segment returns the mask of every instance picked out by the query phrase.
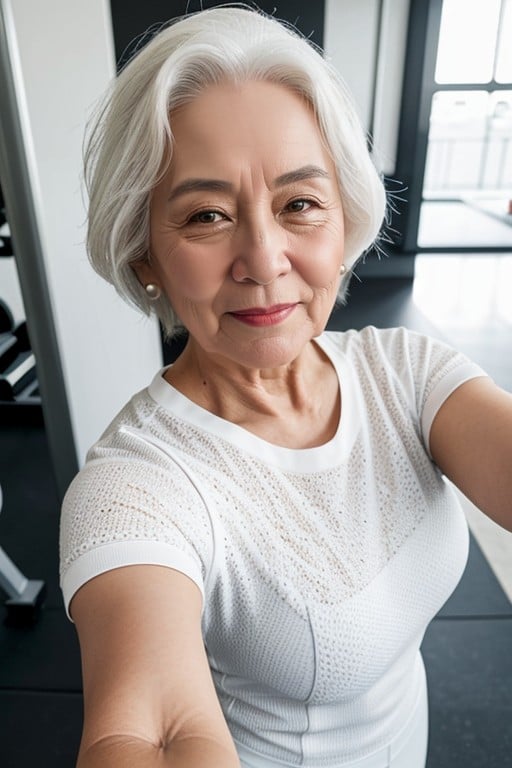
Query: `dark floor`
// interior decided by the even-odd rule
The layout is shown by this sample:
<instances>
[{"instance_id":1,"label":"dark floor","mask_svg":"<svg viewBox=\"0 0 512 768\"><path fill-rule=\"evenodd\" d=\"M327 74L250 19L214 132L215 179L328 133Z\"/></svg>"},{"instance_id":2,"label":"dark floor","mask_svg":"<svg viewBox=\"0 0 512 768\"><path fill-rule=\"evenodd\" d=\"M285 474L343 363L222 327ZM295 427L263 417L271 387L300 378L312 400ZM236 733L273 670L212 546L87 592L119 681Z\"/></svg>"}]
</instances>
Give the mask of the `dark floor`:
<instances>
[{"instance_id":1,"label":"dark floor","mask_svg":"<svg viewBox=\"0 0 512 768\"><path fill-rule=\"evenodd\" d=\"M73 628L63 614L57 574L58 503L44 433L40 427L0 426L0 479L4 492L4 506L0 519L0 543L27 576L46 580L49 598L37 624L28 630L0 626L0 765L4 768L27 768L36 765L64 768L73 767L79 740L82 709L79 655ZM428 768L505 768L512 765L512 605L500 587L476 542L472 540L468 566L459 586L428 629L423 645L429 685L431 719ZM379 326L402 325L438 336L447 336L431 316L427 317L414 303L411 283L406 280L368 280L353 283L348 308L335 310L330 327L360 327L369 323ZM493 348L498 356L511 354L510 328L505 331L500 346L493 331ZM501 383L512 390L512 381Z\"/></svg>"}]
</instances>

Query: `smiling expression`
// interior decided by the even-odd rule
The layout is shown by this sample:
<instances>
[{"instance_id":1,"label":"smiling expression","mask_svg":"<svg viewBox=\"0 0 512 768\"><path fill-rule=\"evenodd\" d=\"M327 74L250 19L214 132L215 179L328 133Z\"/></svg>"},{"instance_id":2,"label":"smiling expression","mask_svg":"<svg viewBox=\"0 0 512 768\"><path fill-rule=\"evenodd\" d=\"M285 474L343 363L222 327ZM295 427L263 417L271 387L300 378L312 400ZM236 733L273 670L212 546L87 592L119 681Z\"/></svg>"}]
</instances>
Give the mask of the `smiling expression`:
<instances>
[{"instance_id":1,"label":"smiling expression","mask_svg":"<svg viewBox=\"0 0 512 768\"><path fill-rule=\"evenodd\" d=\"M299 95L272 83L251 81L241 85L221 84L208 87L196 98L170 115L174 142L172 163L152 195L150 223L151 263L133 265L142 283L157 283L165 293L190 335L190 342L204 355L211 355L239 365L258 368L286 365L298 357L309 341L323 331L336 297L343 258L343 212L334 164L322 140L313 112Z\"/></svg>"}]
</instances>

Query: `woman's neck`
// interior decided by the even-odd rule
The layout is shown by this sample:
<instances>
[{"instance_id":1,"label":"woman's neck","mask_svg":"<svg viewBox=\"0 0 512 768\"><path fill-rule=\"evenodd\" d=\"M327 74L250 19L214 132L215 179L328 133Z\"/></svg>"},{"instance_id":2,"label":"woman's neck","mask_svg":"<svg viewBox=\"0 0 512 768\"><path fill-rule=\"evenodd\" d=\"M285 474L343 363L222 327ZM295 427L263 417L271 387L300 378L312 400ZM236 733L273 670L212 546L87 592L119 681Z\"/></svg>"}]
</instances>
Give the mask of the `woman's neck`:
<instances>
[{"instance_id":1,"label":"woman's neck","mask_svg":"<svg viewBox=\"0 0 512 768\"><path fill-rule=\"evenodd\" d=\"M316 343L310 342L303 350L300 356L286 365L271 369L249 369L228 360L210 357L190 341L176 362L167 372L165 377L168 382L195 403L218 416L240 426L275 444L298 448L320 445L328 441L336 433L340 412L339 386L336 373L328 358Z\"/></svg>"}]
</instances>

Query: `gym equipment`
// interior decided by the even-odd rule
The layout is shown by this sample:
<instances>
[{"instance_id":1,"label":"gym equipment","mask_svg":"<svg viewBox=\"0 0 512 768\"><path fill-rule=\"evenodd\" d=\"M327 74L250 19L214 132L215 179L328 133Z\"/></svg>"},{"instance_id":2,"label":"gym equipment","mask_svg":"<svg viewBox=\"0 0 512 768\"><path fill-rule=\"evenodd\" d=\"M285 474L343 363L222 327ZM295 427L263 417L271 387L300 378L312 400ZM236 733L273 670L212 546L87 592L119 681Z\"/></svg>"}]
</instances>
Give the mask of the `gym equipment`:
<instances>
[{"instance_id":1,"label":"gym equipment","mask_svg":"<svg viewBox=\"0 0 512 768\"><path fill-rule=\"evenodd\" d=\"M25 321L15 328L13 315L6 302L0 298L0 402L7 402L40 403L34 355L31 351L26 322ZM3 205L2 193L0 188L0 257L13 257L13 252L9 226Z\"/></svg>"},{"instance_id":2,"label":"gym equipment","mask_svg":"<svg viewBox=\"0 0 512 768\"><path fill-rule=\"evenodd\" d=\"M12 239L11 239L9 226L7 222L5 210L0 199L0 257L9 257L13 255Z\"/></svg>"},{"instance_id":3,"label":"gym equipment","mask_svg":"<svg viewBox=\"0 0 512 768\"><path fill-rule=\"evenodd\" d=\"M0 405L4 403L5 407L18 403L40 403L34 355L31 350L26 321L15 327L13 315L8 305L0 298ZM33 624L37 619L46 595L46 587L44 581L27 579L0 546L0 587L6 594L8 598L5 602L6 612L6 623L12 626L25 626ZM9 227L6 217L2 192L0 187L0 257L13 257L13 250ZM3 504L2 490L0 485L0 512Z\"/></svg>"},{"instance_id":4,"label":"gym equipment","mask_svg":"<svg viewBox=\"0 0 512 768\"><path fill-rule=\"evenodd\" d=\"M7 304L0 298L0 334L3 334L7 332L12 330L14 326L14 319L12 314Z\"/></svg>"},{"instance_id":5,"label":"gym equipment","mask_svg":"<svg viewBox=\"0 0 512 768\"><path fill-rule=\"evenodd\" d=\"M17 328L0 334L0 401L15 402L28 402L38 394L38 384L36 372L35 358L30 348L27 328L25 320Z\"/></svg>"},{"instance_id":6,"label":"gym equipment","mask_svg":"<svg viewBox=\"0 0 512 768\"><path fill-rule=\"evenodd\" d=\"M5 602L6 612L5 623L11 626L30 626L37 620L46 595L46 584L40 580L28 580L16 566L0 546L0 588L7 594L8 598ZM2 508L2 491L0 485L0 513Z\"/></svg>"},{"instance_id":7,"label":"gym equipment","mask_svg":"<svg viewBox=\"0 0 512 768\"><path fill-rule=\"evenodd\" d=\"M0 404L23 403L27 405L40 405L39 389L36 371L36 361L30 347L26 321L24 321L15 328L13 315L7 303L0 297ZM10 230L6 215L2 191L0 186L0 258L5 257L9 258L13 257L13 250Z\"/></svg>"}]
</instances>

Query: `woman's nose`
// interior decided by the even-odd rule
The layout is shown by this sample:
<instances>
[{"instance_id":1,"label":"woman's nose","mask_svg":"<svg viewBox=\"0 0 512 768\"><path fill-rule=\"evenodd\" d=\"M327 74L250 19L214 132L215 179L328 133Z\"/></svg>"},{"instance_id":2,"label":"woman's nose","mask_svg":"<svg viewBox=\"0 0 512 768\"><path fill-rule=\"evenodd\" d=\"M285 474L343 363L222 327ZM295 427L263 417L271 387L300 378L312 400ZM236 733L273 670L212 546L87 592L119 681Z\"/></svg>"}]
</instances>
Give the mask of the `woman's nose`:
<instances>
[{"instance_id":1,"label":"woman's nose","mask_svg":"<svg viewBox=\"0 0 512 768\"><path fill-rule=\"evenodd\" d=\"M276 279L288 273L292 268L287 251L288 239L286 233L272 215L269 221L248 222L239 224L234 240L235 255L232 266L232 277L237 282L252 282L262 285L270 284Z\"/></svg>"}]
</instances>

